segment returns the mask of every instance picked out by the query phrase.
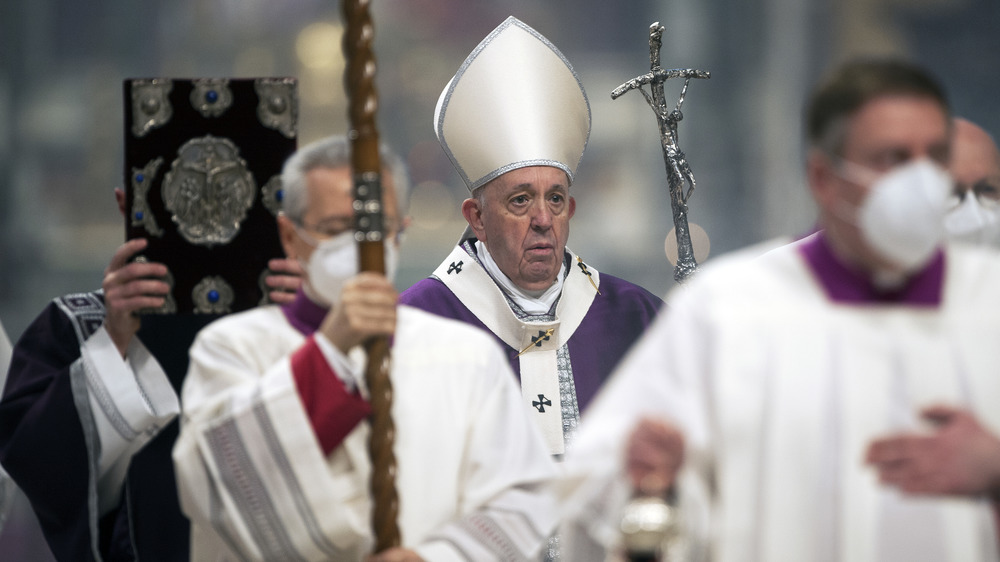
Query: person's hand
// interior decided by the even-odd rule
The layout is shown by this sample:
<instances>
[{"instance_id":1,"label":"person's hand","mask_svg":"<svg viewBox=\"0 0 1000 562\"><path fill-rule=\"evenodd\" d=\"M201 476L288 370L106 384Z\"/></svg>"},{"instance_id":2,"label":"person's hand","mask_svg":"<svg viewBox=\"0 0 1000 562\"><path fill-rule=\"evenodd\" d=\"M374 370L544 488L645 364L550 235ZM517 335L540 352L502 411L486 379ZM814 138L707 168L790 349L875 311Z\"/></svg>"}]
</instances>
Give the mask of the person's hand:
<instances>
[{"instance_id":1,"label":"person's hand","mask_svg":"<svg viewBox=\"0 0 1000 562\"><path fill-rule=\"evenodd\" d=\"M167 273L167 267L158 263L146 263L128 262L132 257L147 246L146 239L134 239L125 243L117 249L104 273L102 285L106 309L104 324L106 330L120 353L124 357L131 339L140 327L140 319L134 312L141 309L161 307L170 288L166 282L154 278L164 277Z\"/></svg>"},{"instance_id":2,"label":"person's hand","mask_svg":"<svg viewBox=\"0 0 1000 562\"><path fill-rule=\"evenodd\" d=\"M302 266L298 260L286 258L275 258L268 261L268 268L274 273L265 277L265 284L270 288L269 297L272 302L279 304L285 304L294 301L296 293L301 285L304 272Z\"/></svg>"},{"instance_id":3,"label":"person's hand","mask_svg":"<svg viewBox=\"0 0 1000 562\"><path fill-rule=\"evenodd\" d=\"M644 495L663 496L673 485L677 474L684 460L684 439L679 430L661 420L652 418L642 418L629 437L626 447L626 469L631 483L636 491Z\"/></svg>"},{"instance_id":4,"label":"person's hand","mask_svg":"<svg viewBox=\"0 0 1000 562\"><path fill-rule=\"evenodd\" d=\"M363 272L347 281L342 291L340 301L330 310L320 327L320 331L342 352L347 353L351 348L372 337L391 335L395 329L398 294L392 284L384 275L371 272Z\"/></svg>"},{"instance_id":5,"label":"person's hand","mask_svg":"<svg viewBox=\"0 0 1000 562\"><path fill-rule=\"evenodd\" d=\"M365 562L424 562L420 556L414 552L400 547L394 547L368 557Z\"/></svg>"},{"instance_id":6,"label":"person's hand","mask_svg":"<svg viewBox=\"0 0 1000 562\"><path fill-rule=\"evenodd\" d=\"M967 411L947 406L933 406L922 411L922 416L938 426L931 435L899 434L876 440L869 445L865 461L876 468L881 482L912 494L945 494L968 495L988 494L1000 499L1000 440L980 425L977 419Z\"/></svg>"}]
</instances>

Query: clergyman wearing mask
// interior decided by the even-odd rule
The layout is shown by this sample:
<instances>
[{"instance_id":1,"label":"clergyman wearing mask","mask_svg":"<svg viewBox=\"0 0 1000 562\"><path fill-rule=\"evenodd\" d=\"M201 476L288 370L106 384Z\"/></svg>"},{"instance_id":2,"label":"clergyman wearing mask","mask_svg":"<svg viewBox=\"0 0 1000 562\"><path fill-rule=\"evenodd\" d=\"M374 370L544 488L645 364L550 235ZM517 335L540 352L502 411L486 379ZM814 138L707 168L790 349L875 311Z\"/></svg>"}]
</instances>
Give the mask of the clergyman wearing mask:
<instances>
[{"instance_id":1,"label":"clergyman wearing mask","mask_svg":"<svg viewBox=\"0 0 1000 562\"><path fill-rule=\"evenodd\" d=\"M404 165L400 158L385 147L381 149L385 237L384 241L386 274L384 280L374 275L357 277L359 273L358 245L354 239L355 231L352 190L353 182L348 141L343 137L331 137L307 151L301 151L286 163L282 176L284 189L283 210L278 219L279 234L287 256L300 262L306 272L301 294L291 306L312 308L308 300L325 308L340 303L346 284L353 283L356 290L375 290L390 293L399 258L398 247L403 228L408 220L401 216L408 193L408 181ZM358 342L331 340L344 352Z\"/></svg>"},{"instance_id":2,"label":"clergyman wearing mask","mask_svg":"<svg viewBox=\"0 0 1000 562\"><path fill-rule=\"evenodd\" d=\"M679 499L688 545L705 546L714 560L983 561L998 560L990 507L1000 508L1000 386L998 380L1000 325L992 311L1000 310L1000 261L981 248L945 244L943 223L953 183L946 169L950 159L951 119L943 90L925 70L900 60L855 60L837 68L813 91L807 107L809 188L818 208L820 232L760 255L756 248L719 258L668 298L668 309L629 352L582 421L574 446L566 458L565 544L571 549L592 545L613 546L618 527L610 515L638 489L649 495L652 482ZM592 559L570 550L568 560Z\"/></svg>"},{"instance_id":3,"label":"clergyman wearing mask","mask_svg":"<svg viewBox=\"0 0 1000 562\"><path fill-rule=\"evenodd\" d=\"M869 280L875 292L898 292L927 268L940 268L941 244L945 237L944 220L953 183L947 170L950 154L950 110L943 92L935 82L903 65L886 62L878 64L857 64L844 67L843 74L872 74L877 80L843 77L818 92L806 120L811 144L807 164L808 181L818 206L825 242L836 261ZM837 86L842 83L854 86L841 92Z\"/></svg>"},{"instance_id":4,"label":"clergyman wearing mask","mask_svg":"<svg viewBox=\"0 0 1000 562\"><path fill-rule=\"evenodd\" d=\"M955 182L953 192L949 201L949 210L945 220L945 227L949 239L962 242L1000 248L1000 148L986 131L968 120L955 117L953 124L952 152L949 168Z\"/></svg>"},{"instance_id":5,"label":"clergyman wearing mask","mask_svg":"<svg viewBox=\"0 0 1000 562\"><path fill-rule=\"evenodd\" d=\"M443 560L465 555L474 560L494 559L496 552L522 559L534 558L556 525L553 502L545 486L557 470L523 405L513 373L496 342L482 330L401 305L392 283L406 185L399 159L382 150L381 200L385 221L386 275L360 269L355 239L353 180L348 145L344 137L329 137L300 148L285 164L282 175L284 212L278 218L279 233L287 257L301 262L306 275L292 304L259 307L217 320L200 331L190 350L190 366L182 391L183 424L173 454L182 509L192 522L192 560L363 560L372 549L369 442L372 405L364 372L369 359L361 344L372 337L391 337L391 361L385 366L394 392L391 412L396 422L392 445L398 469L393 475L399 502L397 521L404 545L378 553L372 560ZM480 521L488 521L489 534L481 531Z\"/></svg>"}]
</instances>

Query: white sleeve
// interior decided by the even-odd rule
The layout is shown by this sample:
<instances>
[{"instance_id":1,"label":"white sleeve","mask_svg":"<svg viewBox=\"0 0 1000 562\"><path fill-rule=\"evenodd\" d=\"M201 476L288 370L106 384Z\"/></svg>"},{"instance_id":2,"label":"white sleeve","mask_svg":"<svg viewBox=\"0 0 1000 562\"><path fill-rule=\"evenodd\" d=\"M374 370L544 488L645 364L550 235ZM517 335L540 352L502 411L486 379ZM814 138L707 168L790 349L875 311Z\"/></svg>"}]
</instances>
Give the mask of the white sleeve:
<instances>
[{"instance_id":1,"label":"white sleeve","mask_svg":"<svg viewBox=\"0 0 1000 562\"><path fill-rule=\"evenodd\" d=\"M361 386L357 383L363 375L352 365L352 361L321 333L317 332L314 336L314 340L328 363L331 367L336 375L344 384L349 392L353 392Z\"/></svg>"},{"instance_id":2,"label":"white sleeve","mask_svg":"<svg viewBox=\"0 0 1000 562\"><path fill-rule=\"evenodd\" d=\"M465 515L442 526L414 549L426 561L488 561L536 559L557 525L555 499L550 486L556 475L556 466L537 428L525 411L514 375L500 349L490 343L495 354L486 361L494 370L481 376L480 396L470 402L478 412L474 426L468 430L466 459L468 477L462 483L465 499L462 511Z\"/></svg>"},{"instance_id":3,"label":"white sleeve","mask_svg":"<svg viewBox=\"0 0 1000 562\"><path fill-rule=\"evenodd\" d=\"M347 441L326 460L299 397L288 356L262 372L223 338L202 332L191 349L191 362L183 390L184 411L181 432L173 453L182 509L193 523L192 556L201 560L211 552L249 560L300 560L359 559L369 546L363 539L368 523L363 506L367 505L367 484L353 468L367 453L362 442Z\"/></svg>"},{"instance_id":4,"label":"white sleeve","mask_svg":"<svg viewBox=\"0 0 1000 562\"><path fill-rule=\"evenodd\" d=\"M709 456L706 446L710 433L709 412L706 404L708 381L706 375L711 356L694 294L685 292L665 310L626 356L582 418L577 438L567 454L564 473L557 486L569 560L603 560L604 550L613 550L620 538L619 524L624 507L633 492L625 474L624 457L627 438L640 419L648 417L661 419L678 427L685 436L686 466L678 476L680 499L692 532L700 536L705 532L708 504L705 471Z\"/></svg>"},{"instance_id":5,"label":"white sleeve","mask_svg":"<svg viewBox=\"0 0 1000 562\"><path fill-rule=\"evenodd\" d=\"M100 452L97 481L100 513L105 513L117 505L131 458L180 412L179 402L163 369L137 337L133 337L124 360L103 325L81 347L81 363L86 384L87 397L97 431Z\"/></svg>"}]
</instances>

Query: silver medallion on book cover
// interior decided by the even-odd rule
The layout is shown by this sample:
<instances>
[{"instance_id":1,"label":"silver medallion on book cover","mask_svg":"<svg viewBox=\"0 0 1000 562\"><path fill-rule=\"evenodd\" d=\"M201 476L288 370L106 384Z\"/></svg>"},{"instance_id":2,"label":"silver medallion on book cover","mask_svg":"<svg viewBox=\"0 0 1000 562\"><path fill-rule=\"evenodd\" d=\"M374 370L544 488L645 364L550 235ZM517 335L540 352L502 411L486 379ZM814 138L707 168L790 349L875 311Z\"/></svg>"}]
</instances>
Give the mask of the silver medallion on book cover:
<instances>
[{"instance_id":1,"label":"silver medallion on book cover","mask_svg":"<svg viewBox=\"0 0 1000 562\"><path fill-rule=\"evenodd\" d=\"M231 312L231 308L234 298L234 292L231 286L220 276L208 276L199 281L192 290L192 297L195 307L195 312L207 314L222 314Z\"/></svg>"},{"instance_id":2,"label":"silver medallion on book cover","mask_svg":"<svg viewBox=\"0 0 1000 562\"><path fill-rule=\"evenodd\" d=\"M133 168L131 180L133 198L130 217L132 227L143 227L151 236L162 237L164 232L157 223L153 214L150 210L148 202L148 194L160 167L164 161L160 156L140 168Z\"/></svg>"},{"instance_id":3,"label":"silver medallion on book cover","mask_svg":"<svg viewBox=\"0 0 1000 562\"><path fill-rule=\"evenodd\" d=\"M229 86L229 80L224 78L207 78L205 79L197 79L192 82L192 90L189 98L192 105L203 117L218 117L231 107L233 100L233 96Z\"/></svg>"},{"instance_id":4,"label":"silver medallion on book cover","mask_svg":"<svg viewBox=\"0 0 1000 562\"><path fill-rule=\"evenodd\" d=\"M162 188L162 195L165 206L172 214L172 219L178 226L179 233L191 244L209 246L227 244L238 234L241 225L253 203L256 192L256 185L246 163L240 156L238 147L229 139L207 136L187 141L178 151L178 156L165 176Z\"/></svg>"},{"instance_id":5,"label":"silver medallion on book cover","mask_svg":"<svg viewBox=\"0 0 1000 562\"><path fill-rule=\"evenodd\" d=\"M260 78L255 81L255 90L259 99L257 111L258 119L264 126L277 130L287 137L292 138L296 137L298 107L296 89L296 80L288 78Z\"/></svg>"},{"instance_id":6,"label":"silver medallion on book cover","mask_svg":"<svg viewBox=\"0 0 1000 562\"><path fill-rule=\"evenodd\" d=\"M172 106L168 98L173 86L172 80L167 79L138 79L131 82L132 122L132 133L137 137L143 137L151 130L169 122L173 114Z\"/></svg>"},{"instance_id":7,"label":"silver medallion on book cover","mask_svg":"<svg viewBox=\"0 0 1000 562\"><path fill-rule=\"evenodd\" d=\"M261 194L262 202L267 209L275 216L281 211L283 195L282 184L280 175L276 175L271 177L265 185L261 189Z\"/></svg>"}]
</instances>

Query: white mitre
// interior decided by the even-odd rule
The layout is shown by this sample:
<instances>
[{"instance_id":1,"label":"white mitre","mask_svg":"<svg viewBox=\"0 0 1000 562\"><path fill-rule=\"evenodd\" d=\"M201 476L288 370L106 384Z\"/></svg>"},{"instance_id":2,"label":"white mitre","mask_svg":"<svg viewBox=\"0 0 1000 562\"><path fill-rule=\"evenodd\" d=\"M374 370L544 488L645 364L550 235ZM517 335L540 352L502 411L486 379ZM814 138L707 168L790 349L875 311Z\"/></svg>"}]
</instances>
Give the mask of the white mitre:
<instances>
[{"instance_id":1,"label":"white mitre","mask_svg":"<svg viewBox=\"0 0 1000 562\"><path fill-rule=\"evenodd\" d=\"M590 129L590 106L580 80L561 52L543 36L511 15L474 49L442 92L437 104L434 120L435 132L442 146L471 191L508 171L529 166L552 166L565 170L571 182L588 141Z\"/></svg>"}]
</instances>

